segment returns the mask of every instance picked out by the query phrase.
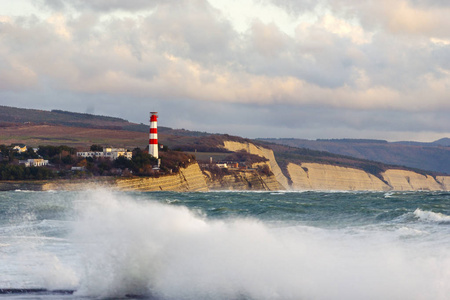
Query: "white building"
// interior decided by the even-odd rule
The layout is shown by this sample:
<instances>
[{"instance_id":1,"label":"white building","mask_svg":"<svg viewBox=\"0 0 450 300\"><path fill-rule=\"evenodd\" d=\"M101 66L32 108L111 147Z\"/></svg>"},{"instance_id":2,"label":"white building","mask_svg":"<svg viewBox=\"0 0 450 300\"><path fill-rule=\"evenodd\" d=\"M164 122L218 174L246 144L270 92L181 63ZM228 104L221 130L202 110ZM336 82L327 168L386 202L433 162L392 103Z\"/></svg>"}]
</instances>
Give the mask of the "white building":
<instances>
[{"instance_id":1,"label":"white building","mask_svg":"<svg viewBox=\"0 0 450 300\"><path fill-rule=\"evenodd\" d=\"M85 158L90 157L101 157L108 158L112 160L114 160L121 156L123 156L128 159L132 159L132 152L129 151L123 148L104 148L102 152L96 152L92 151L84 152L77 152L77 156Z\"/></svg>"},{"instance_id":2,"label":"white building","mask_svg":"<svg viewBox=\"0 0 450 300\"><path fill-rule=\"evenodd\" d=\"M33 159L21 160L20 159L19 164L23 164L27 167L34 166L32 167L37 167L44 166L48 165L48 160L45 160L41 158L37 158L39 159Z\"/></svg>"},{"instance_id":3,"label":"white building","mask_svg":"<svg viewBox=\"0 0 450 300\"><path fill-rule=\"evenodd\" d=\"M22 144L18 144L20 145L16 145L13 147L13 151L14 150L18 151L18 153L22 153L27 151L27 146Z\"/></svg>"}]
</instances>

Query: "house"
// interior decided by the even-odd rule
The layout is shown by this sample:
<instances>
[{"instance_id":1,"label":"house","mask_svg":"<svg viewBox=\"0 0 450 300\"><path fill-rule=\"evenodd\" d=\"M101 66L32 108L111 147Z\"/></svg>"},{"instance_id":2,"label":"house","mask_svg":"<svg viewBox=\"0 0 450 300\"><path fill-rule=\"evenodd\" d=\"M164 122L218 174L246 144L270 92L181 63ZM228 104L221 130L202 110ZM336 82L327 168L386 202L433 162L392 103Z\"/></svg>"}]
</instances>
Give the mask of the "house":
<instances>
[{"instance_id":1,"label":"house","mask_svg":"<svg viewBox=\"0 0 450 300\"><path fill-rule=\"evenodd\" d=\"M72 166L71 169L71 171L85 171L86 168L83 166L79 167L81 166Z\"/></svg>"},{"instance_id":2,"label":"house","mask_svg":"<svg viewBox=\"0 0 450 300\"><path fill-rule=\"evenodd\" d=\"M220 168L228 168L228 167L227 163L217 163L216 166Z\"/></svg>"},{"instance_id":3,"label":"house","mask_svg":"<svg viewBox=\"0 0 450 300\"><path fill-rule=\"evenodd\" d=\"M101 157L108 158L112 160L114 160L121 156L123 156L128 159L132 159L132 152L127 150L123 148L104 148L102 152L96 151L81 152L77 152L77 156L85 158L90 157Z\"/></svg>"},{"instance_id":4,"label":"house","mask_svg":"<svg viewBox=\"0 0 450 300\"><path fill-rule=\"evenodd\" d=\"M41 158L37 158L39 159L33 159L21 160L20 159L19 164L23 164L27 167L33 166L34 167L39 167L48 165L48 160L45 160Z\"/></svg>"},{"instance_id":5,"label":"house","mask_svg":"<svg viewBox=\"0 0 450 300\"><path fill-rule=\"evenodd\" d=\"M14 146L13 149L14 150L18 151L18 153L22 153L27 151L27 146L23 144L18 144Z\"/></svg>"}]
</instances>

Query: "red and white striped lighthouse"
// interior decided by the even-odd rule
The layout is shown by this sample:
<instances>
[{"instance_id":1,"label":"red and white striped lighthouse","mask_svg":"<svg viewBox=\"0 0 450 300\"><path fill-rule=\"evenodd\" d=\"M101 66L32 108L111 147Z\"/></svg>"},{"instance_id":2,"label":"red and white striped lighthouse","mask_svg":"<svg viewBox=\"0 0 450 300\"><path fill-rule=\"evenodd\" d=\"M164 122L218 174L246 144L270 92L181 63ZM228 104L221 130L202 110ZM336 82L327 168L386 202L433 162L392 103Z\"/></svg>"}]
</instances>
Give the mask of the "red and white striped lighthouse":
<instances>
[{"instance_id":1,"label":"red and white striped lighthouse","mask_svg":"<svg viewBox=\"0 0 450 300\"><path fill-rule=\"evenodd\" d=\"M151 112L150 121L150 125L149 144L149 152L153 157L158 158L158 145L157 126L157 121L158 115L157 117L157 112Z\"/></svg>"}]
</instances>

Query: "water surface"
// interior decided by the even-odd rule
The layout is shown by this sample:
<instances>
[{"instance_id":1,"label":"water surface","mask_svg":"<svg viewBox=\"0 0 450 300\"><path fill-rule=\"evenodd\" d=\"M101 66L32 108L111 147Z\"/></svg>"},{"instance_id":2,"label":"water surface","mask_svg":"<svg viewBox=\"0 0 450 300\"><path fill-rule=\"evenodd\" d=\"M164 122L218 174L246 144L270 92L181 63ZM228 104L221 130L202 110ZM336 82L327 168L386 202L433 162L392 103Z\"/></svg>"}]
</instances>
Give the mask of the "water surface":
<instances>
[{"instance_id":1,"label":"water surface","mask_svg":"<svg viewBox=\"0 0 450 300\"><path fill-rule=\"evenodd\" d=\"M369 192L232 192L178 193L172 192L128 193L105 190L89 190L81 192L0 192L0 299L62 299L133 298L164 299L447 299L450 293L450 193L442 192Z\"/></svg>"}]
</instances>

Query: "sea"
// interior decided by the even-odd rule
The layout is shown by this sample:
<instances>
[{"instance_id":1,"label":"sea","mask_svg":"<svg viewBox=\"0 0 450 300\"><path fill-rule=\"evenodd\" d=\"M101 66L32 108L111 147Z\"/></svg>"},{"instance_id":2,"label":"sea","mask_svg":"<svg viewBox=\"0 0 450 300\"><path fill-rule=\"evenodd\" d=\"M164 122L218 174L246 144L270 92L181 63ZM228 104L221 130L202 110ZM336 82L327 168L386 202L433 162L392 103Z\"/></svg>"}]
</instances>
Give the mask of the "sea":
<instances>
[{"instance_id":1,"label":"sea","mask_svg":"<svg viewBox=\"0 0 450 300\"><path fill-rule=\"evenodd\" d=\"M80 191L16 191L0 192L0 299L178 299L256 299L450 299L450 192L335 192L331 191L225 192L124 192L99 188Z\"/></svg>"}]
</instances>

